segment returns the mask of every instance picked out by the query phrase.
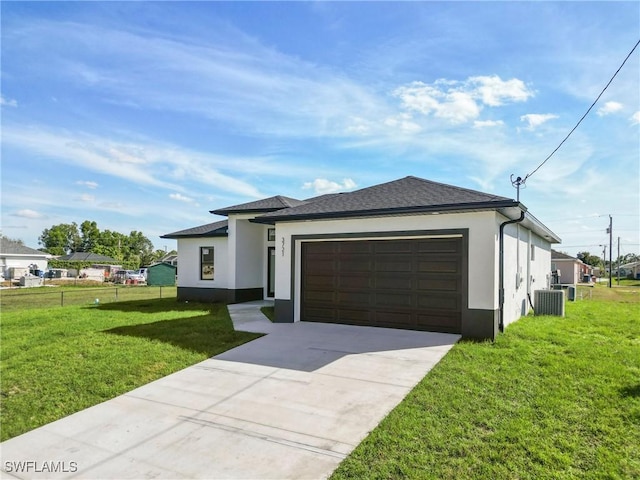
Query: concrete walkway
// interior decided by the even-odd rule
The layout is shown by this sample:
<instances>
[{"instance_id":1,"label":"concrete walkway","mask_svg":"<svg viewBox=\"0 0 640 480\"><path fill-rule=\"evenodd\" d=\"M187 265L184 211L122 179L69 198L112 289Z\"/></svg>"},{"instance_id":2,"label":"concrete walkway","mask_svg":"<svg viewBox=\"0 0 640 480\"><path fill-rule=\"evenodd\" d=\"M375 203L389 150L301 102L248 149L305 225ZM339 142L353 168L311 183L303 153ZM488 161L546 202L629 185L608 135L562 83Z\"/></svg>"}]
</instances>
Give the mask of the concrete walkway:
<instances>
[{"instance_id":1,"label":"concrete walkway","mask_svg":"<svg viewBox=\"0 0 640 480\"><path fill-rule=\"evenodd\" d=\"M238 329L271 333L258 339L110 400L0 444L2 461L2 478L176 478L311 479L327 477L350 452L446 353L458 339L458 335L311 323L272 324L259 311L262 301L229 307L235 325Z\"/></svg>"}]
</instances>

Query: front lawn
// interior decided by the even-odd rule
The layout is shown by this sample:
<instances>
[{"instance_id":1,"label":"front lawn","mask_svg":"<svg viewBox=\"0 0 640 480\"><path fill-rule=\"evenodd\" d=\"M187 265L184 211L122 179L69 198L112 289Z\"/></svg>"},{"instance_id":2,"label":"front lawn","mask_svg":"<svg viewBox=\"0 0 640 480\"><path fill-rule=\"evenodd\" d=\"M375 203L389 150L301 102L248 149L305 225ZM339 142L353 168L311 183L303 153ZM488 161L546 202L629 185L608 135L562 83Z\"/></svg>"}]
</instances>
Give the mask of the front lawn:
<instances>
[{"instance_id":1,"label":"front lawn","mask_svg":"<svg viewBox=\"0 0 640 480\"><path fill-rule=\"evenodd\" d=\"M1 345L0 388L2 407L0 415L2 441L126 392L258 337L259 334L234 331L226 306L217 304L179 303L173 298L44 309L14 310L2 313L0 336Z\"/></svg>"},{"instance_id":2,"label":"front lawn","mask_svg":"<svg viewBox=\"0 0 640 480\"><path fill-rule=\"evenodd\" d=\"M45 286L29 288L9 289L0 290L0 310L4 313L10 311L37 308L57 308L63 306L100 304L136 300L167 298L176 298L177 290L176 286L150 286L144 285L138 286L97 284L93 286L82 285L76 286L67 284L58 286Z\"/></svg>"},{"instance_id":3,"label":"front lawn","mask_svg":"<svg viewBox=\"0 0 640 480\"><path fill-rule=\"evenodd\" d=\"M333 474L332 480L352 478L489 479L623 479L640 478L640 289L627 286L611 289L598 285L582 292L582 300L567 303L567 317L526 317L513 324L493 343L460 342L450 352L354 451Z\"/></svg>"}]
</instances>

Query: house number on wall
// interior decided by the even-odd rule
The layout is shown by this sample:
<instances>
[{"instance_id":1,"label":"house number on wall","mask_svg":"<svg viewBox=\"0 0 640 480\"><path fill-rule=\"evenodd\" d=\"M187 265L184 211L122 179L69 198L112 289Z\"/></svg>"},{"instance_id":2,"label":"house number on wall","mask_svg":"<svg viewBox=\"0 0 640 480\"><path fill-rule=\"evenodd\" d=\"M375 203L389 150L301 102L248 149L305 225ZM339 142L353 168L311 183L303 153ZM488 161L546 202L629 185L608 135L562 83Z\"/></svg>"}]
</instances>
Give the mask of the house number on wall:
<instances>
[{"instance_id":1,"label":"house number on wall","mask_svg":"<svg viewBox=\"0 0 640 480\"><path fill-rule=\"evenodd\" d=\"M284 237L281 237L281 254L283 258L285 254L285 241Z\"/></svg>"}]
</instances>

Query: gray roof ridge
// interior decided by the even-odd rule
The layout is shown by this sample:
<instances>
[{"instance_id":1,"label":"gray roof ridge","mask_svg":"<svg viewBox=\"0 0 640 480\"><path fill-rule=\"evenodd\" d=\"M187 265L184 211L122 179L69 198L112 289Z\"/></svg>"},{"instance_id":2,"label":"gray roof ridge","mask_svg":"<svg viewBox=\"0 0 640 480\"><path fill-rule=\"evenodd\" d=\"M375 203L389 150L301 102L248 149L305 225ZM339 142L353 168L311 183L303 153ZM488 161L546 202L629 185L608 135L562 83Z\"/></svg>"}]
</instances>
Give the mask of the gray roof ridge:
<instances>
[{"instance_id":1,"label":"gray roof ridge","mask_svg":"<svg viewBox=\"0 0 640 480\"><path fill-rule=\"evenodd\" d=\"M561 259L568 260L576 260L580 261L580 259L554 249L551 249L552 259L557 260L563 260Z\"/></svg>"},{"instance_id":2,"label":"gray roof ridge","mask_svg":"<svg viewBox=\"0 0 640 480\"><path fill-rule=\"evenodd\" d=\"M48 253L25 245L17 241L4 237L2 237L0 241L0 253L6 254L21 255L39 255L48 256Z\"/></svg>"},{"instance_id":3,"label":"gray roof ridge","mask_svg":"<svg viewBox=\"0 0 640 480\"><path fill-rule=\"evenodd\" d=\"M272 196L253 201L247 202L209 211L211 213L219 215L227 215L231 213L254 212L263 212L279 210L303 204L306 202L293 198L279 195Z\"/></svg>"},{"instance_id":4,"label":"gray roof ridge","mask_svg":"<svg viewBox=\"0 0 640 480\"><path fill-rule=\"evenodd\" d=\"M215 233L218 237L226 234L226 232L222 232L219 230L225 229L228 225L228 220L225 219L214 222L176 231L160 236L160 238L167 238L197 236L204 236L211 235Z\"/></svg>"},{"instance_id":5,"label":"gray roof ridge","mask_svg":"<svg viewBox=\"0 0 640 480\"><path fill-rule=\"evenodd\" d=\"M344 213L352 216L358 213L369 214L390 213L394 211L414 211L423 210L425 206L411 201L412 192L415 188L411 184L433 187L442 192L450 192L447 197L452 201L432 204L440 208L451 208L458 206L471 207L475 205L488 204L496 206L500 203L510 207L515 200L505 197L424 179L413 176L406 176L395 180L373 185L349 192L343 192L331 195L322 195L313 200L313 198L292 207L263 214L259 218L263 219L301 215L322 216L333 215L337 213ZM376 202L377 206L367 204L373 197L386 198L390 191L394 195L400 191L400 197L405 197L408 201L401 198L395 205ZM323 207L328 207L328 210L323 212ZM347 208L340 207L349 204Z\"/></svg>"},{"instance_id":6,"label":"gray roof ridge","mask_svg":"<svg viewBox=\"0 0 640 480\"><path fill-rule=\"evenodd\" d=\"M494 197L497 199L514 200L510 198L497 195L472 189L444 183L422 178L413 175L409 175L403 178L407 179L411 179L430 184L434 185L438 185L443 187L471 193L484 195ZM391 183L399 180L395 180L385 183Z\"/></svg>"},{"instance_id":7,"label":"gray roof ridge","mask_svg":"<svg viewBox=\"0 0 640 480\"><path fill-rule=\"evenodd\" d=\"M282 203L283 207L286 208L292 207L297 202L306 202L303 200L299 200L292 197L285 196L281 195L276 195L275 198Z\"/></svg>"}]
</instances>

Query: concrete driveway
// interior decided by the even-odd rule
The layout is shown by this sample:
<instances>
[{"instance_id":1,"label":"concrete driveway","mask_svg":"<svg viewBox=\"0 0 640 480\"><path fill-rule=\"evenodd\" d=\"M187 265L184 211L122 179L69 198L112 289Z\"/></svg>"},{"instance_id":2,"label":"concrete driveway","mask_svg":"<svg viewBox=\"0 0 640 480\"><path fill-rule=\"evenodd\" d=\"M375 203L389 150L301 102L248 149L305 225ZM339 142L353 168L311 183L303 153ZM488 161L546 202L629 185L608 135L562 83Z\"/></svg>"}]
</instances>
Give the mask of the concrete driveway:
<instances>
[{"instance_id":1,"label":"concrete driveway","mask_svg":"<svg viewBox=\"0 0 640 480\"><path fill-rule=\"evenodd\" d=\"M272 332L261 338L98 405L32 431L1 444L2 478L242 478L246 479L325 478L405 396L446 353L458 339L458 335L311 323L273 325L256 315L253 306L253 316L236 313L235 323L253 330L263 328Z\"/></svg>"}]
</instances>

